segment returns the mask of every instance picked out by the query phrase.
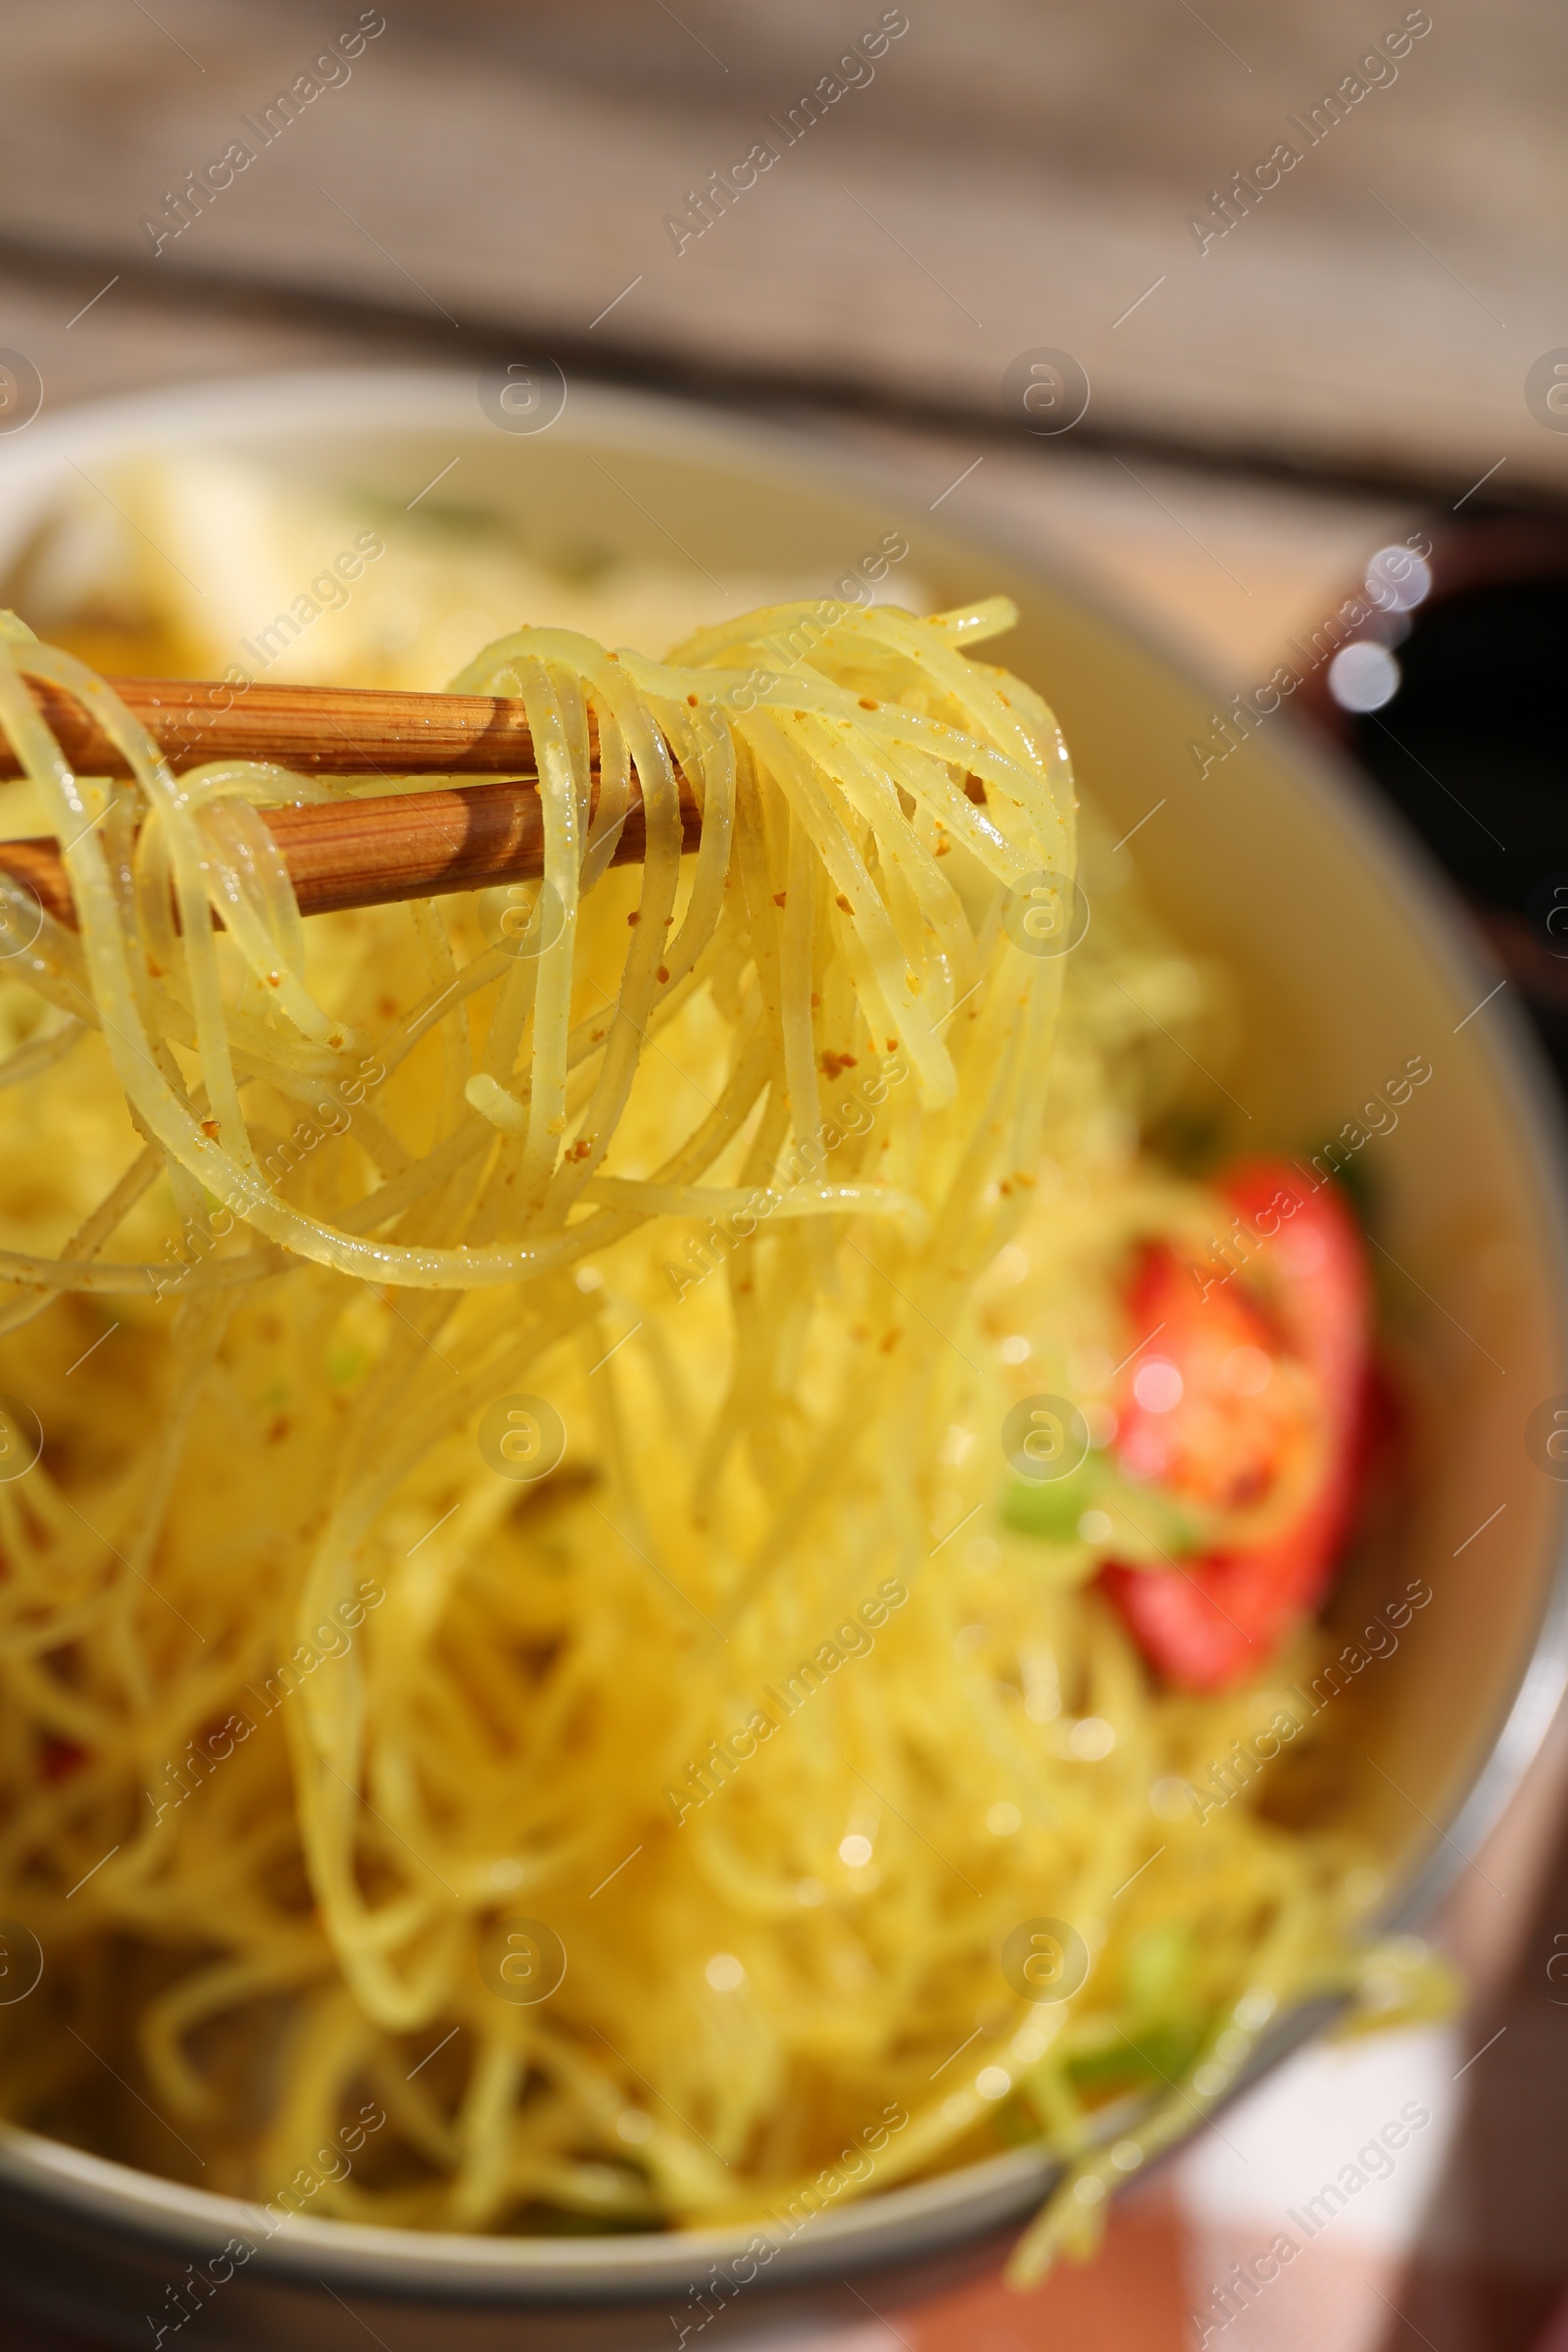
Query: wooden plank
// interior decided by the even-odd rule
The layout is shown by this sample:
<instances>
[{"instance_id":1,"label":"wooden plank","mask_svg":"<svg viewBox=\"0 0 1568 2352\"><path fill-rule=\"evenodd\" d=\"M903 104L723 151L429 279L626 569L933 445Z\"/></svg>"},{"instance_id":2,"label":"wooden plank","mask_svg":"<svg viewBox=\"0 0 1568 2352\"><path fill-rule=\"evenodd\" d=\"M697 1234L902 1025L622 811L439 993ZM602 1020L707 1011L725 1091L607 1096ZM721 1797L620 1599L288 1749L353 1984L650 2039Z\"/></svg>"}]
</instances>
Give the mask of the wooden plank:
<instances>
[{"instance_id":1,"label":"wooden plank","mask_svg":"<svg viewBox=\"0 0 1568 2352\"><path fill-rule=\"evenodd\" d=\"M232 270L258 282L382 297L441 330L486 322L581 354L670 354L803 384L831 380L1002 416L1004 370L1023 352L1065 347L1089 373L1096 423L1212 450L1248 449L1465 487L1499 465L1506 483L1560 488L1568 479L1568 439L1525 404L1526 372L1559 338L1562 64L1544 5L1512 8L1506 36L1485 12L1444 16L1366 87L1367 24L1348 1L1261 22L1231 0L1195 12L1140 0L1113 12L1043 15L1027 0L922 11L808 123L797 102L841 74L845 25L818 10L695 4L675 16L627 4L555 15L476 5L391 22L285 123L274 99L311 75L333 20L246 10L235 0L174 0L157 16L89 0L68 13L34 11L11 31L0 183L12 230L129 261L154 258L145 220L176 221L164 198L237 140L253 157L227 187L187 195L188 223L162 241L158 270ZM1190 220L1220 221L1210 197L1287 140L1301 158L1200 252ZM777 159L737 194L730 165L765 143ZM1312 108L1351 83L1365 91L1314 133ZM711 220L677 252L678 225L706 186ZM112 290L73 332L104 333Z\"/></svg>"}]
</instances>

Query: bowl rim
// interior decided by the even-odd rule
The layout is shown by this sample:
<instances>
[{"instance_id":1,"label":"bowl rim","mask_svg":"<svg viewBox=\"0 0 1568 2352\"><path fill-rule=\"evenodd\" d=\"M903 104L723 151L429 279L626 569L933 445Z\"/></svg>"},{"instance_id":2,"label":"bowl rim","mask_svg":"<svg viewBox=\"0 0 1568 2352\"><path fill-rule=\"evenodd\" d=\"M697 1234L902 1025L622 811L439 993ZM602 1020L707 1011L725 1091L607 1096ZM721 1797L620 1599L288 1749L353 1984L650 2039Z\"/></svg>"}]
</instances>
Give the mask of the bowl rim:
<instances>
[{"instance_id":1,"label":"bowl rim","mask_svg":"<svg viewBox=\"0 0 1568 2352\"><path fill-rule=\"evenodd\" d=\"M753 2239L767 2238L782 2254L766 2284L800 2283L843 2267L939 2249L1020 2218L1046 2194L1060 2166L1036 2148L1018 2148L817 2213L798 2233L756 2221L696 2230L548 2238L466 2235L293 2216L264 2239L253 2277L280 2283L331 2277L391 2292L422 2291L444 2300L579 2304L680 2290L706 2267L741 2256ZM0 440L0 493L52 483L74 453L165 446L368 427L380 439L440 428L479 436L482 418L469 370L370 366L202 380L87 401L39 417L23 439ZM886 499L896 514L915 507L913 471L790 421L621 385L572 384L568 440L729 466L752 478ZM1464 1797L1378 1917L1388 1930L1419 1927L1496 1823L1541 1748L1568 1689L1568 1491L1563 1495L1551 1576L1527 1662ZM255 2237L260 2207L143 2172L0 2121L0 2195L74 2214L121 2236L186 2254ZM1496 975L1450 884L1416 837L1359 789L1347 759L1295 716L1284 711L1269 756L1327 807L1329 827L1368 859L1437 980L1475 993ZM1496 1003L1489 1046L1550 1256L1540 1277L1556 1300L1558 1344L1568 1383L1568 1122L1544 1056L1520 1013ZM1104 583L1082 576L1068 552L993 514L944 526L950 537L1032 572L1181 682L1220 694L1201 662L1146 616L1127 617ZM1268 2032L1215 2115L1320 2029L1322 2004L1286 2013Z\"/></svg>"},{"instance_id":2,"label":"bowl rim","mask_svg":"<svg viewBox=\"0 0 1568 2352\"><path fill-rule=\"evenodd\" d=\"M852 2248L857 2265L905 2253L917 2242L926 2251L1019 2218L1042 2201L1059 2168L1033 2149L1012 2150L816 2215L799 2228L766 2215L740 2225L560 2238L429 2232L298 2215L271 2225L259 2205L172 2182L8 2125L0 2125L0 2195L9 2185L34 2204L64 2205L78 2216L179 2255L216 2249L236 2238L258 2248L258 2275L319 2281L321 2277L394 2292L415 2289L448 2300L478 2300L522 2289L530 2301L585 2302L680 2292L711 2264L732 2263L760 2239L771 2247L767 2284L799 2283L842 2270ZM966 2189L959 2211L951 2189L959 2179Z\"/></svg>"}]
</instances>

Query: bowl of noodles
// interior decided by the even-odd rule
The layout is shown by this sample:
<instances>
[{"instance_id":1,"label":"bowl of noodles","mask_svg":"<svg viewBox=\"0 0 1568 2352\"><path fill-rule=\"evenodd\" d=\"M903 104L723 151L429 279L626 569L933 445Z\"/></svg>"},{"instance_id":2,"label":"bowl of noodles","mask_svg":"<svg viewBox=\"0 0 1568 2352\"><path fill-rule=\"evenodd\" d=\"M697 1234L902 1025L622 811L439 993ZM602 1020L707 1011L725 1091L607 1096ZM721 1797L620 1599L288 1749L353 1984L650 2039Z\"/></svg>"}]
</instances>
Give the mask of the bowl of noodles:
<instances>
[{"instance_id":1,"label":"bowl of noodles","mask_svg":"<svg viewBox=\"0 0 1568 2352\"><path fill-rule=\"evenodd\" d=\"M133 2341L629 2345L843 2322L846 2277L937 2279L1011 2230L1016 2282L1092 2246L1111 2195L1336 2006L1368 2023L1429 2013L1449 1987L1413 1930L1533 1755L1561 1689L1565 1288L1560 1146L1532 1054L1416 857L1283 721L1214 757L1209 694L1029 551L936 528L901 487L802 443L624 396L374 373L160 395L45 420L0 446L0 720L13 754L0 837L54 837L75 921L0 881L0 1648L7 1684L0 1843L0 2222L10 2274L34 2306ZM263 679L519 695L536 748L546 852L534 882L302 920L265 809L400 787L227 760L171 772L103 676L201 677L225 710ZM37 710L35 682L89 705L124 754L123 781L74 775ZM682 850L680 781L701 806L701 846ZM635 785L646 847L614 861Z\"/></svg>"}]
</instances>

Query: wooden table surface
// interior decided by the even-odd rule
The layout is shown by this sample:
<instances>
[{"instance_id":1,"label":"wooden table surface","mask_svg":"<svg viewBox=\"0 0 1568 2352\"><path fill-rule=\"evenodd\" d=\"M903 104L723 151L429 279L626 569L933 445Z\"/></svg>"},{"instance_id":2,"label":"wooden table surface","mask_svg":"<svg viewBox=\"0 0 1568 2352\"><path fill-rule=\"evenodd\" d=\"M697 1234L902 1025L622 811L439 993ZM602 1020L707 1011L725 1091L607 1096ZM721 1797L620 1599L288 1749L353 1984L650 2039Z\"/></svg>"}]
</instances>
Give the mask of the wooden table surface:
<instances>
[{"instance_id":1,"label":"wooden table surface","mask_svg":"<svg viewBox=\"0 0 1568 2352\"><path fill-rule=\"evenodd\" d=\"M573 10L496 0L411 0L359 11L351 1L59 0L7 14L0 94L0 219L14 267L71 255L69 315L99 291L105 330L136 288L181 290L198 309L223 279L397 310L430 350L485 335L537 339L565 360L712 368L801 388L826 384L978 416L999 416L1008 363L1044 347L1073 354L1093 387L1083 431L1418 480L1458 496L1484 474L1512 490L1568 485L1568 421L1526 406L1527 371L1563 342L1564 50L1548 0L1433 0L1433 10L1323 0L1310 11L1221 0L1130 0L1100 10L1028 0L849 7L844 0L604 0Z\"/></svg>"}]
</instances>

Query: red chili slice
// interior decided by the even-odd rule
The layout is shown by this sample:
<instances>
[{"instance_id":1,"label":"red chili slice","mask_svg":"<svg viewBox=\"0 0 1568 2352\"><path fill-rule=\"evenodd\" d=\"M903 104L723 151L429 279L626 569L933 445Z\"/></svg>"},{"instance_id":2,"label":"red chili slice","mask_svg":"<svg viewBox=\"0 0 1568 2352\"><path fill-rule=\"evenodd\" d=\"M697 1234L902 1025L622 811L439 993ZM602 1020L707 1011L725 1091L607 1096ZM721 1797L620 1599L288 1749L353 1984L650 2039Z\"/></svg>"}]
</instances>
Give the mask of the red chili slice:
<instances>
[{"instance_id":1,"label":"red chili slice","mask_svg":"<svg viewBox=\"0 0 1568 2352\"><path fill-rule=\"evenodd\" d=\"M1332 1581L1355 1502L1369 1412L1370 1289L1364 1247L1349 1204L1338 1185L1318 1185L1286 1162L1259 1160L1238 1166L1220 1189L1235 1218L1229 1275L1217 1261L1196 1271L1162 1247L1148 1251L1129 1288L1129 1315L1152 1336L1130 1367L1116 1442L1118 1461L1130 1477L1182 1498L1232 1509L1265 1501L1271 1486L1289 1475L1294 1448L1310 1444L1318 1467L1304 1504L1281 1532L1250 1548L1193 1559L1173 1571L1105 1566L1100 1579L1147 1658L1172 1684L1195 1690L1219 1690L1265 1664L1292 1627L1320 1603ZM1253 1387L1266 1358L1268 1377Z\"/></svg>"},{"instance_id":2,"label":"red chili slice","mask_svg":"<svg viewBox=\"0 0 1568 2352\"><path fill-rule=\"evenodd\" d=\"M53 1785L67 1780L87 1762L89 1752L85 1746L54 1735L45 1735L42 1744L40 1759L41 1776L46 1783Z\"/></svg>"}]
</instances>

